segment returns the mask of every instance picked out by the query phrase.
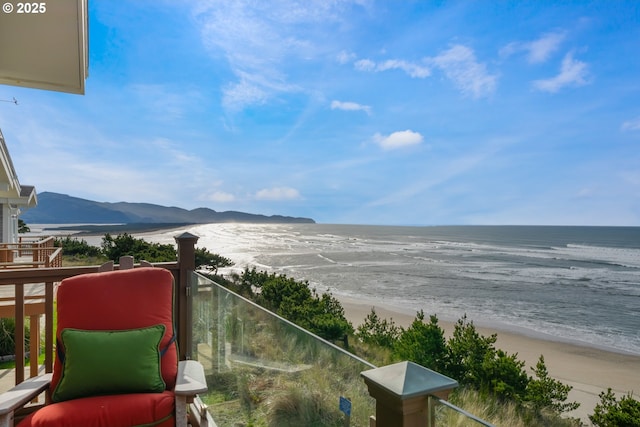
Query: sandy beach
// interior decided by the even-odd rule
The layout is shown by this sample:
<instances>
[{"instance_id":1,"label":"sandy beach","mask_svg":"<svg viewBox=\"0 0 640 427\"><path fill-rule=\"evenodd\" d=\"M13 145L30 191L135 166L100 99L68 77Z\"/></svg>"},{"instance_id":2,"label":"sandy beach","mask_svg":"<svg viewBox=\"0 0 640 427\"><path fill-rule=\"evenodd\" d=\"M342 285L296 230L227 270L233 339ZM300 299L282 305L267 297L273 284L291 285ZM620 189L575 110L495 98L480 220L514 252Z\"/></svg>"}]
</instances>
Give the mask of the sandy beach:
<instances>
[{"instance_id":1,"label":"sandy beach","mask_svg":"<svg viewBox=\"0 0 640 427\"><path fill-rule=\"evenodd\" d=\"M496 347L510 354L517 353L519 359L526 363L527 370L531 373L529 368L535 365L540 355L544 355L546 365L551 376L573 387L569 395L569 401L581 402L581 407L567 415L579 418L587 425L591 425L588 418L596 404L600 402L598 394L610 387L620 397L628 392L640 393L640 356L611 352L594 348L538 338L512 332L485 327L474 322L479 333L485 336L497 333ZM410 325L415 316L394 307L362 302L352 298L338 297L344 307L346 317L356 327L362 323L373 307L381 318L392 319L396 325L406 327ZM454 323L445 321L439 319L439 323L447 336L454 330Z\"/></svg>"}]
</instances>

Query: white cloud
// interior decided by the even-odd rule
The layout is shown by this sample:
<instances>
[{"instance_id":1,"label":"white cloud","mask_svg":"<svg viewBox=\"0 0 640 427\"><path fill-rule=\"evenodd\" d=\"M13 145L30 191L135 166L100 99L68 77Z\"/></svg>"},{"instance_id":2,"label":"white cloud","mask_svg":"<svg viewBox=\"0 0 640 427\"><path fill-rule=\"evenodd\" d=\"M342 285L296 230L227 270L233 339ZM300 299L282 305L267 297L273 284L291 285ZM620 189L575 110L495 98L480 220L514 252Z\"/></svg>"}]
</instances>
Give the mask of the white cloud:
<instances>
[{"instance_id":1,"label":"white cloud","mask_svg":"<svg viewBox=\"0 0 640 427\"><path fill-rule=\"evenodd\" d=\"M378 133L374 135L374 141L381 147L386 150L391 150L420 144L423 140L423 137L420 133L409 130L401 131L394 132L387 136L382 135Z\"/></svg>"},{"instance_id":2,"label":"white cloud","mask_svg":"<svg viewBox=\"0 0 640 427\"><path fill-rule=\"evenodd\" d=\"M377 65L377 70L382 71L398 69L403 71L411 77L414 78L425 78L430 76L431 72L429 68L424 66L402 60L387 60Z\"/></svg>"},{"instance_id":3,"label":"white cloud","mask_svg":"<svg viewBox=\"0 0 640 427\"><path fill-rule=\"evenodd\" d=\"M585 85L589 83L588 76L588 67L586 63L573 58L573 54L570 52L565 55L562 62L560 73L555 77L548 79L537 80L533 82L534 87L542 91L553 93L555 93L565 87L572 86L576 87Z\"/></svg>"},{"instance_id":4,"label":"white cloud","mask_svg":"<svg viewBox=\"0 0 640 427\"><path fill-rule=\"evenodd\" d=\"M399 70L403 71L412 78L425 78L431 76L431 70L426 66L402 60L392 59L377 63L368 59L362 59L355 62L354 65L355 69L359 71L372 72L381 72L391 70Z\"/></svg>"},{"instance_id":5,"label":"white cloud","mask_svg":"<svg viewBox=\"0 0 640 427\"><path fill-rule=\"evenodd\" d=\"M241 81L236 83L232 83L223 88L223 94L222 103L225 108L232 111L239 111L250 105L259 105L264 103L269 98L269 94L261 87L250 83L246 81Z\"/></svg>"},{"instance_id":6,"label":"white cloud","mask_svg":"<svg viewBox=\"0 0 640 427\"><path fill-rule=\"evenodd\" d=\"M376 64L374 61L367 59L363 59L356 61L354 64L354 68L359 71L371 72L376 71Z\"/></svg>"},{"instance_id":7,"label":"white cloud","mask_svg":"<svg viewBox=\"0 0 640 427\"><path fill-rule=\"evenodd\" d=\"M352 61L356 58L356 54L348 52L343 50L338 54L336 58L339 64L346 64Z\"/></svg>"},{"instance_id":8,"label":"white cloud","mask_svg":"<svg viewBox=\"0 0 640 427\"><path fill-rule=\"evenodd\" d=\"M546 61L554 51L556 51L564 40L566 35L562 32L557 32L555 33L549 33L537 40L528 43L528 50L529 52L528 59L530 63L540 63Z\"/></svg>"},{"instance_id":9,"label":"white cloud","mask_svg":"<svg viewBox=\"0 0 640 427\"><path fill-rule=\"evenodd\" d=\"M494 92L497 80L497 76L488 73L484 64L477 62L475 55L472 49L462 45L456 45L437 56L430 59L431 62L445 73L446 77L452 81L456 87L466 94L469 94L476 98L487 96Z\"/></svg>"},{"instance_id":10,"label":"white cloud","mask_svg":"<svg viewBox=\"0 0 640 427\"><path fill-rule=\"evenodd\" d=\"M194 4L194 17L200 28L204 45L217 57L223 56L238 81L225 83L223 93L223 107L233 110L240 110L251 105L261 104L282 93L295 93L303 90L296 84L291 82L291 78L286 72L286 66L297 60L308 61L325 54L327 49L326 39L319 43L310 38L314 31L322 31L327 24L341 21L349 7L355 4L362 7L361 2L349 0L339 0L328 2L324 0L313 0L294 2L287 0L275 0L267 2L256 2L252 0L220 1L214 0L202 0ZM342 51L338 56L338 61L349 60L350 54Z\"/></svg>"},{"instance_id":11,"label":"white cloud","mask_svg":"<svg viewBox=\"0 0 640 427\"><path fill-rule=\"evenodd\" d=\"M298 190L288 187L273 187L259 190L255 195L256 199L261 200L287 200L296 199L300 198L300 194Z\"/></svg>"},{"instance_id":12,"label":"white cloud","mask_svg":"<svg viewBox=\"0 0 640 427\"><path fill-rule=\"evenodd\" d=\"M500 50L501 56L509 56L518 52L527 52L527 59L529 63L541 63L547 61L552 54L559 49L560 46L566 37L566 33L558 31L545 34L541 37L535 40L528 42L514 42L507 45Z\"/></svg>"},{"instance_id":13,"label":"white cloud","mask_svg":"<svg viewBox=\"0 0 640 427\"><path fill-rule=\"evenodd\" d=\"M331 104L331 109L337 109L347 111L363 111L370 115L371 113L371 107L366 105L362 105L354 102L345 102L334 100Z\"/></svg>"},{"instance_id":14,"label":"white cloud","mask_svg":"<svg viewBox=\"0 0 640 427\"><path fill-rule=\"evenodd\" d=\"M359 71L368 72L382 72L392 70L399 70L403 71L412 78L426 78L431 76L433 67L440 69L445 75L461 92L471 95L476 98L487 96L494 92L498 76L489 74L485 64L478 62L472 49L461 45L456 45L446 51L434 57L426 57L419 63L396 59L391 59L379 62L375 62L369 59L361 59L354 62L354 68Z\"/></svg>"},{"instance_id":15,"label":"white cloud","mask_svg":"<svg viewBox=\"0 0 640 427\"><path fill-rule=\"evenodd\" d=\"M221 191L214 191L214 192L204 197L208 201L223 203L231 202L235 201L235 196L232 194Z\"/></svg>"},{"instance_id":16,"label":"white cloud","mask_svg":"<svg viewBox=\"0 0 640 427\"><path fill-rule=\"evenodd\" d=\"M621 129L623 131L640 131L640 117L636 118L628 121L626 121L622 124Z\"/></svg>"}]
</instances>

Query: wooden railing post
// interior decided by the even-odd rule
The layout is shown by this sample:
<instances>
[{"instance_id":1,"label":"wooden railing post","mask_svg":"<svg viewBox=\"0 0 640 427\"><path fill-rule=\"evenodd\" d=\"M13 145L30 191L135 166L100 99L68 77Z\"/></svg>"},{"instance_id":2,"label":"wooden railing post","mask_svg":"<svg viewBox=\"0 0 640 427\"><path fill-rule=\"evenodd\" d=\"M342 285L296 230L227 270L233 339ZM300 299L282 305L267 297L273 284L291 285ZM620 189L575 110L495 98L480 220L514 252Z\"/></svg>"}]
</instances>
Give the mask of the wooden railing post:
<instances>
[{"instance_id":1,"label":"wooden railing post","mask_svg":"<svg viewBox=\"0 0 640 427\"><path fill-rule=\"evenodd\" d=\"M376 401L376 427L434 427L435 421L435 415L432 404L430 404L430 396L436 396L443 399L447 399L449 392L459 384L455 380L411 362L401 362L396 364L361 372L370 394Z\"/></svg>"},{"instance_id":2,"label":"wooden railing post","mask_svg":"<svg viewBox=\"0 0 640 427\"><path fill-rule=\"evenodd\" d=\"M187 232L175 237L178 248L178 266L179 272L176 285L176 314L178 334L177 336L180 360L191 359L191 351L192 317L190 287L190 273L195 270L195 245L199 237Z\"/></svg>"},{"instance_id":3,"label":"wooden railing post","mask_svg":"<svg viewBox=\"0 0 640 427\"><path fill-rule=\"evenodd\" d=\"M40 346L40 314L34 314L29 316L30 321L29 322L30 331L29 348L30 356L29 354L30 366L30 377L34 377L38 375L38 367L39 369L38 361Z\"/></svg>"},{"instance_id":4,"label":"wooden railing post","mask_svg":"<svg viewBox=\"0 0 640 427\"><path fill-rule=\"evenodd\" d=\"M32 245L32 258L34 263L38 262L39 260L39 244L38 242L34 242Z\"/></svg>"},{"instance_id":5,"label":"wooden railing post","mask_svg":"<svg viewBox=\"0 0 640 427\"><path fill-rule=\"evenodd\" d=\"M49 373L53 372L53 360L54 324L54 282L48 280L45 284L45 349L44 347L45 355L45 372Z\"/></svg>"},{"instance_id":6,"label":"wooden railing post","mask_svg":"<svg viewBox=\"0 0 640 427\"><path fill-rule=\"evenodd\" d=\"M24 381L24 370L25 348L25 328L24 321L25 317L24 294L24 284L17 284L14 286L15 298L15 383L16 385Z\"/></svg>"}]
</instances>

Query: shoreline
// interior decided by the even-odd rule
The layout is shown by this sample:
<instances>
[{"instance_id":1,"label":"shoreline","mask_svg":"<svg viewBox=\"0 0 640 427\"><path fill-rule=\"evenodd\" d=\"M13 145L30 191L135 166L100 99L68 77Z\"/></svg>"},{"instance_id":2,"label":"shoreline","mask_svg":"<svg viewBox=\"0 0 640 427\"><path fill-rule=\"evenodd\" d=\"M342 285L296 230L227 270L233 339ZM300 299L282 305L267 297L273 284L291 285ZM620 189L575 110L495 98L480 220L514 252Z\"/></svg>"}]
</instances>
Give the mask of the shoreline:
<instances>
[{"instance_id":1,"label":"shoreline","mask_svg":"<svg viewBox=\"0 0 640 427\"><path fill-rule=\"evenodd\" d=\"M112 234L120 234L125 233L133 235L142 234L152 234L185 228L197 224L189 223L126 223L124 224L34 224L33 227L39 227L40 234L49 234L62 235L66 234L80 237L85 236L101 236L107 233Z\"/></svg>"},{"instance_id":2,"label":"shoreline","mask_svg":"<svg viewBox=\"0 0 640 427\"><path fill-rule=\"evenodd\" d=\"M535 366L540 356L544 356L546 366L551 377L573 387L568 397L567 402L576 401L581 404L577 410L569 412L564 416L579 418L590 426L588 415L593 414L594 407L600 402L599 393L611 387L618 399L629 392L639 393L640 387L640 355L629 354L550 339L546 339L478 324L474 321L475 329L483 336L497 335L496 348L511 354L517 353L518 359L524 361L527 374L534 375L530 368ZM396 326L408 327L415 318L415 312L412 316L399 308L379 303L335 295L344 308L346 318L356 327L363 323L373 306L381 319L393 320ZM442 320L438 317L438 324L445 332L445 338L449 337L455 327L455 321Z\"/></svg>"}]
</instances>

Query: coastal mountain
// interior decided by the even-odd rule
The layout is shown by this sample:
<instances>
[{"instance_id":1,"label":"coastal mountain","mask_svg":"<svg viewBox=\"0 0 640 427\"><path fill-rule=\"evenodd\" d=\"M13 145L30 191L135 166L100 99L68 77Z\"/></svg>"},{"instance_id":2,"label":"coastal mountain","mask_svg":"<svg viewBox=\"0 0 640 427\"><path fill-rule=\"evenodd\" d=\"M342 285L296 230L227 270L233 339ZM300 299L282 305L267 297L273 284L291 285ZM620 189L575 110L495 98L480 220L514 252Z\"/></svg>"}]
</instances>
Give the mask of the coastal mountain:
<instances>
[{"instance_id":1,"label":"coastal mountain","mask_svg":"<svg viewBox=\"0 0 640 427\"><path fill-rule=\"evenodd\" d=\"M169 224L173 223L188 224L218 223L225 222L261 223L314 223L314 219L276 215L269 216L233 211L218 212L208 208L200 208L189 210L146 203L133 203L123 202L113 203L93 201L52 192L44 192L38 195L38 205L22 213L20 218L27 223L42 224L137 224L141 223L156 224Z\"/></svg>"}]
</instances>

